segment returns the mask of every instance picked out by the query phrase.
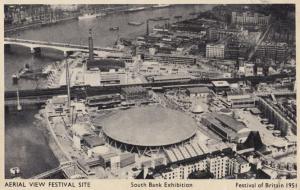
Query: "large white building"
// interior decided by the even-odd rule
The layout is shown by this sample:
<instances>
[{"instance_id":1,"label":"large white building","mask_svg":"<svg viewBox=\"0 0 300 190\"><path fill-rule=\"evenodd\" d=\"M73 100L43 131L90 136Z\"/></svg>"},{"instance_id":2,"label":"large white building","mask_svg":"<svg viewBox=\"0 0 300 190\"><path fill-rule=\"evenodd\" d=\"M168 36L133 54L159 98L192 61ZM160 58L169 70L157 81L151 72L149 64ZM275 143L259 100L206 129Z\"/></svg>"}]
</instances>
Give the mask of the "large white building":
<instances>
[{"instance_id":1,"label":"large white building","mask_svg":"<svg viewBox=\"0 0 300 190\"><path fill-rule=\"evenodd\" d=\"M270 19L270 15L268 15L268 16L257 13L253 13L249 11L245 11L247 12L232 12L232 23L243 24L251 24L266 25L268 24Z\"/></svg>"},{"instance_id":2,"label":"large white building","mask_svg":"<svg viewBox=\"0 0 300 190\"><path fill-rule=\"evenodd\" d=\"M206 57L209 58L222 58L222 59L224 58L224 54L225 46L224 44L207 44L206 47Z\"/></svg>"}]
</instances>

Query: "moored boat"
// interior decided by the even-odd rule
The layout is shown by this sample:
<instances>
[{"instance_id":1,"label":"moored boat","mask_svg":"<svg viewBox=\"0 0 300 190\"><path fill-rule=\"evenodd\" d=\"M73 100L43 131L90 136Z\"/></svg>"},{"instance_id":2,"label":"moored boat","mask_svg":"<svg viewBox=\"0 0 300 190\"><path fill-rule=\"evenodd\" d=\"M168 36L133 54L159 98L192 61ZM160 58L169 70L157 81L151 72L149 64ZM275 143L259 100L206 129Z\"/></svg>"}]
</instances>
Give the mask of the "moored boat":
<instances>
[{"instance_id":1,"label":"moored boat","mask_svg":"<svg viewBox=\"0 0 300 190\"><path fill-rule=\"evenodd\" d=\"M170 6L170 4L160 4L152 6L152 8L165 8Z\"/></svg>"},{"instance_id":2,"label":"moored boat","mask_svg":"<svg viewBox=\"0 0 300 190\"><path fill-rule=\"evenodd\" d=\"M98 16L95 14L82 14L84 15L78 16L79 21L80 20L89 19L95 18Z\"/></svg>"},{"instance_id":3,"label":"moored boat","mask_svg":"<svg viewBox=\"0 0 300 190\"><path fill-rule=\"evenodd\" d=\"M127 12L132 12L141 11L145 9L145 7L133 7L135 8L131 8L126 11Z\"/></svg>"},{"instance_id":4,"label":"moored boat","mask_svg":"<svg viewBox=\"0 0 300 190\"><path fill-rule=\"evenodd\" d=\"M143 22L138 22L130 21L132 22L128 22L128 25L137 26L139 26L145 23Z\"/></svg>"},{"instance_id":5,"label":"moored boat","mask_svg":"<svg viewBox=\"0 0 300 190\"><path fill-rule=\"evenodd\" d=\"M116 31L120 29L118 28L120 27L117 26L109 28L110 31Z\"/></svg>"},{"instance_id":6,"label":"moored boat","mask_svg":"<svg viewBox=\"0 0 300 190\"><path fill-rule=\"evenodd\" d=\"M21 172L19 167L12 167L14 168L10 168L10 173L12 176L13 177L17 177L20 173Z\"/></svg>"}]
</instances>

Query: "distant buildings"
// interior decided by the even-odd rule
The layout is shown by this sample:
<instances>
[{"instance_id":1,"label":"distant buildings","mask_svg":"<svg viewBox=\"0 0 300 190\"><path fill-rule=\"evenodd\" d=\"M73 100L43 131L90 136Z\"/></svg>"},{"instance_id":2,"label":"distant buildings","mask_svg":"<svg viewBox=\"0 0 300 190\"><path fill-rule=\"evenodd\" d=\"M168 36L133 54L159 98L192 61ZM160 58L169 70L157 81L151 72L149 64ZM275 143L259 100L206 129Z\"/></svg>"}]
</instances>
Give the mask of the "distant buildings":
<instances>
[{"instance_id":1,"label":"distant buildings","mask_svg":"<svg viewBox=\"0 0 300 190\"><path fill-rule=\"evenodd\" d=\"M43 22L43 23L50 22L55 22L58 20L63 19L72 15L75 16L77 12L77 5L66 5L62 6L46 5L5 5L4 8L5 21L5 25L8 26L14 24L18 25L21 24L35 24Z\"/></svg>"},{"instance_id":2,"label":"distant buildings","mask_svg":"<svg viewBox=\"0 0 300 190\"><path fill-rule=\"evenodd\" d=\"M206 57L209 58L217 58L224 59L224 57L225 45L223 44L207 44L206 47Z\"/></svg>"},{"instance_id":3,"label":"distant buildings","mask_svg":"<svg viewBox=\"0 0 300 190\"><path fill-rule=\"evenodd\" d=\"M275 61L281 62L285 60L287 57L288 49L288 45L285 43L266 42L265 42L264 42L260 45L259 45L256 53L256 57L262 60L266 59L264 58L269 58Z\"/></svg>"},{"instance_id":4,"label":"distant buildings","mask_svg":"<svg viewBox=\"0 0 300 190\"><path fill-rule=\"evenodd\" d=\"M236 35L240 33L242 31L240 31L236 29L222 29L213 27L208 29L208 39L212 41L214 41L226 38L227 37L229 36L227 35Z\"/></svg>"},{"instance_id":5,"label":"distant buildings","mask_svg":"<svg viewBox=\"0 0 300 190\"><path fill-rule=\"evenodd\" d=\"M255 13L248 11L244 12L232 12L232 16L231 21L233 23L245 25L253 24L256 25L267 25L269 22L271 16L270 15L266 16L258 13Z\"/></svg>"}]
</instances>

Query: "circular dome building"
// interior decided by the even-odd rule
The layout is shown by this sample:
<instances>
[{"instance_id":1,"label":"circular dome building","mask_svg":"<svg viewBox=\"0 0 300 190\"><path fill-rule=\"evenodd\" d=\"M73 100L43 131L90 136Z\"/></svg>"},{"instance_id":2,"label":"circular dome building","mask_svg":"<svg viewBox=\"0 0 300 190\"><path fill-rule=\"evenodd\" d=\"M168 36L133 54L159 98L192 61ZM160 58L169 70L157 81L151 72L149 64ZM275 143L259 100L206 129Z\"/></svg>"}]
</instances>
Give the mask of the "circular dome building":
<instances>
[{"instance_id":1,"label":"circular dome building","mask_svg":"<svg viewBox=\"0 0 300 190\"><path fill-rule=\"evenodd\" d=\"M118 148L132 152L136 152L140 154L151 154L151 152L156 152L160 150L164 147L168 147L174 145L183 143L189 141L196 133L197 126L194 120L187 115L181 112L161 107L162 106L148 106L146 107L138 107L125 110L121 110L115 114L103 120L101 123L106 140L112 145Z\"/></svg>"}]
</instances>

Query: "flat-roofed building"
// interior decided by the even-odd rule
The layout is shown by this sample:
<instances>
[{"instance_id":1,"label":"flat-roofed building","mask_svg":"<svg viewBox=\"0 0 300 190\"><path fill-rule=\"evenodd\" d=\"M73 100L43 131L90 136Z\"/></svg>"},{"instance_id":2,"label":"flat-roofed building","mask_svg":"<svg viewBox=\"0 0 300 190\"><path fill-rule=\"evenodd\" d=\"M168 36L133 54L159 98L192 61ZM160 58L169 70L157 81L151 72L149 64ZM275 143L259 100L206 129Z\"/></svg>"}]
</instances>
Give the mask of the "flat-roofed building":
<instances>
[{"instance_id":1,"label":"flat-roofed building","mask_svg":"<svg viewBox=\"0 0 300 190\"><path fill-rule=\"evenodd\" d=\"M236 11L232 12L232 16L231 21L233 23L245 25L249 24L262 25L266 25L268 24L271 17L270 15L265 15L254 12L247 11L243 12L234 12Z\"/></svg>"},{"instance_id":2,"label":"flat-roofed building","mask_svg":"<svg viewBox=\"0 0 300 190\"><path fill-rule=\"evenodd\" d=\"M175 75L166 75L156 76L150 77L148 78L154 82L172 82L185 81L189 81L191 80L191 76L185 75L177 75L173 74Z\"/></svg>"},{"instance_id":3,"label":"flat-roofed building","mask_svg":"<svg viewBox=\"0 0 300 190\"><path fill-rule=\"evenodd\" d=\"M224 57L225 45L223 44L207 44L206 47L206 57L209 58L219 58L223 59Z\"/></svg>"},{"instance_id":4,"label":"flat-roofed building","mask_svg":"<svg viewBox=\"0 0 300 190\"><path fill-rule=\"evenodd\" d=\"M228 104L232 107L230 108L248 108L255 107L256 105L256 98L253 96L252 96L250 92L246 92L241 90L233 91L227 92L226 91L227 97Z\"/></svg>"},{"instance_id":5,"label":"flat-roofed building","mask_svg":"<svg viewBox=\"0 0 300 190\"><path fill-rule=\"evenodd\" d=\"M222 93L229 91L230 91L230 86L228 82L226 81L212 81L213 89L217 94Z\"/></svg>"},{"instance_id":6,"label":"flat-roofed building","mask_svg":"<svg viewBox=\"0 0 300 190\"><path fill-rule=\"evenodd\" d=\"M264 41L266 42L262 42L258 47L255 56L256 54L256 57L262 60L264 60L267 58L271 58L269 59L275 60L280 62L285 60L287 56L288 52L288 47L287 43L280 43L272 42Z\"/></svg>"},{"instance_id":7,"label":"flat-roofed building","mask_svg":"<svg viewBox=\"0 0 300 190\"><path fill-rule=\"evenodd\" d=\"M231 100L230 103L231 108L248 108L255 107L256 105L256 99L253 97L249 97L251 98L247 98L235 99Z\"/></svg>"},{"instance_id":8,"label":"flat-roofed building","mask_svg":"<svg viewBox=\"0 0 300 190\"><path fill-rule=\"evenodd\" d=\"M235 159L234 173L238 174L242 173L246 173L246 172L250 171L251 167L248 161L240 156L237 156Z\"/></svg>"},{"instance_id":9,"label":"flat-roofed building","mask_svg":"<svg viewBox=\"0 0 300 190\"><path fill-rule=\"evenodd\" d=\"M195 87L193 88L188 88L187 90L187 94L191 97L195 97L199 96L206 97L210 92L209 88L207 87Z\"/></svg>"},{"instance_id":10,"label":"flat-roofed building","mask_svg":"<svg viewBox=\"0 0 300 190\"><path fill-rule=\"evenodd\" d=\"M125 70L121 69L115 70L113 69L108 72L100 72L100 81L101 85L118 84L125 84L126 82L126 75Z\"/></svg>"}]
</instances>

